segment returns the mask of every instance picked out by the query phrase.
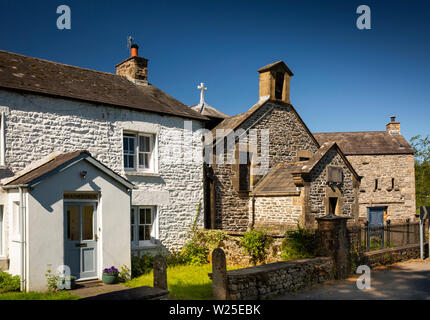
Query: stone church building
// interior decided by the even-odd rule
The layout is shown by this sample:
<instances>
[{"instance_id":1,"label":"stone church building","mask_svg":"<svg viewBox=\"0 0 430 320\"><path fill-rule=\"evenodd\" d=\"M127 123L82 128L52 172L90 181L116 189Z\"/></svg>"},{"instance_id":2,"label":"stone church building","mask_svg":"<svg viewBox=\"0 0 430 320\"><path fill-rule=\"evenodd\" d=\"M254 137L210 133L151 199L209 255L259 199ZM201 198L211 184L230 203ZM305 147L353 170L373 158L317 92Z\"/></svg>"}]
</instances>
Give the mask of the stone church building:
<instances>
[{"instance_id":1,"label":"stone church building","mask_svg":"<svg viewBox=\"0 0 430 320\"><path fill-rule=\"evenodd\" d=\"M393 119L387 126L387 130L382 132L329 133L312 134L290 102L290 81L293 74L284 62L280 61L259 69L259 101L245 113L225 118L217 125L211 128L211 134L206 136L205 143L213 148L213 161L205 163L205 223L207 228L218 228L230 231L244 231L252 227L262 227L274 231L282 231L300 225L311 228L315 226L316 218L330 213L350 217L349 223L360 223L368 220L377 221L386 219L399 220L415 217L414 151L400 133L400 124ZM257 144L248 143L249 133L253 130L268 130L268 171L262 174L257 159L262 156L263 135L258 136ZM216 160L216 150L222 148L224 164ZM234 154L236 162L228 163L229 154ZM240 161L238 156L246 152L246 162ZM215 114L217 110L212 107L211 113ZM242 135L248 137L241 140ZM225 143L230 139L233 143Z\"/></svg>"}]
</instances>

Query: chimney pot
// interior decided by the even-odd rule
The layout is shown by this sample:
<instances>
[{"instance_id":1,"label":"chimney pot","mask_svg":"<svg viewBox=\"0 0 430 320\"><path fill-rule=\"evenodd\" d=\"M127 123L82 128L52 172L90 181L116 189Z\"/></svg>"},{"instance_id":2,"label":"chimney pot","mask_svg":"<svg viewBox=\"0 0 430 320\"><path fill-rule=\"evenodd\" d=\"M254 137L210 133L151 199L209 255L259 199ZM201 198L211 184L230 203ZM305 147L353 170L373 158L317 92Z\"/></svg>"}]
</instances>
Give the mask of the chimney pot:
<instances>
[{"instance_id":1,"label":"chimney pot","mask_svg":"<svg viewBox=\"0 0 430 320\"><path fill-rule=\"evenodd\" d=\"M137 57L138 55L138 50L139 48L137 44L133 44L131 47L131 57Z\"/></svg>"},{"instance_id":2,"label":"chimney pot","mask_svg":"<svg viewBox=\"0 0 430 320\"><path fill-rule=\"evenodd\" d=\"M391 135L399 135L401 134L400 127L400 122L396 121L396 117L394 116L392 116L390 117L391 121L387 124L386 125L386 132Z\"/></svg>"},{"instance_id":3,"label":"chimney pot","mask_svg":"<svg viewBox=\"0 0 430 320\"><path fill-rule=\"evenodd\" d=\"M122 62L115 66L116 68L116 74L125 77L129 80L136 84L141 85L148 85L148 59L143 58L138 56L138 48L139 48L137 44L132 44L130 52L131 56Z\"/></svg>"}]
</instances>

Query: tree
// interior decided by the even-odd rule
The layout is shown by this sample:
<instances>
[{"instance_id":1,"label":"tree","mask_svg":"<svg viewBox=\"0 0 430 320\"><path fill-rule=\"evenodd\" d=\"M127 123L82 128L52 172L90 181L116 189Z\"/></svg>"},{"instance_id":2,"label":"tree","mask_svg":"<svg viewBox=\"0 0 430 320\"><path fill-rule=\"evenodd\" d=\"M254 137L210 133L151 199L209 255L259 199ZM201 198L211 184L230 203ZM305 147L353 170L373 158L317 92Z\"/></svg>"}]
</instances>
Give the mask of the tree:
<instances>
[{"instance_id":1,"label":"tree","mask_svg":"<svg viewBox=\"0 0 430 320\"><path fill-rule=\"evenodd\" d=\"M416 194L416 205L418 209L421 206L430 206L430 136L423 137L420 135L411 138L411 144L415 151L415 172Z\"/></svg>"}]
</instances>

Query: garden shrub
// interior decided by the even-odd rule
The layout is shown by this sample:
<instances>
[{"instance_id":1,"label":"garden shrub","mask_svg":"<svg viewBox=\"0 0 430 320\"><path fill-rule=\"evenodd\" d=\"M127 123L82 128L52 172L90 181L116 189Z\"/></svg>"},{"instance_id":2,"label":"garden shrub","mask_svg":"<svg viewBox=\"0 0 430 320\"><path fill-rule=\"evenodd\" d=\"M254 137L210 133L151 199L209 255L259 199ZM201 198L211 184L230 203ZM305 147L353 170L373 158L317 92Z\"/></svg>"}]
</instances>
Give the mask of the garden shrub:
<instances>
[{"instance_id":1,"label":"garden shrub","mask_svg":"<svg viewBox=\"0 0 430 320\"><path fill-rule=\"evenodd\" d=\"M168 253L165 257L166 261L166 265L169 267L181 265L186 265L187 263L187 259L183 253L181 252L172 250L172 251Z\"/></svg>"},{"instance_id":2,"label":"garden shrub","mask_svg":"<svg viewBox=\"0 0 430 320\"><path fill-rule=\"evenodd\" d=\"M200 265L208 263L208 257L209 249L204 245L199 243L196 239L192 239L192 240L186 243L182 252L183 258L184 256L184 261L186 264L195 265Z\"/></svg>"},{"instance_id":3,"label":"garden shrub","mask_svg":"<svg viewBox=\"0 0 430 320\"><path fill-rule=\"evenodd\" d=\"M154 258L152 255L148 254L144 254L140 257L136 256L133 255L131 261L131 274L133 278L137 277L150 272L153 268Z\"/></svg>"},{"instance_id":4,"label":"garden shrub","mask_svg":"<svg viewBox=\"0 0 430 320\"><path fill-rule=\"evenodd\" d=\"M302 228L298 225L296 230L290 230L286 232L281 248L282 253L281 254L282 259L286 261L291 260L303 258L308 258L315 257L316 251L316 240L315 236L312 231Z\"/></svg>"},{"instance_id":5,"label":"garden shrub","mask_svg":"<svg viewBox=\"0 0 430 320\"><path fill-rule=\"evenodd\" d=\"M6 272L2 271L0 271L0 293L11 292L20 290L20 278L18 275L14 276Z\"/></svg>"},{"instance_id":6,"label":"garden shrub","mask_svg":"<svg viewBox=\"0 0 430 320\"><path fill-rule=\"evenodd\" d=\"M259 262L263 263L265 261L268 254L268 250L270 246L273 242L273 238L268 235L266 231L262 230L256 231L258 230L252 230L245 233L244 234L241 240L241 244L242 248L246 251L246 253L250 255L250 260L253 265L255 265Z\"/></svg>"},{"instance_id":7,"label":"garden shrub","mask_svg":"<svg viewBox=\"0 0 430 320\"><path fill-rule=\"evenodd\" d=\"M228 237L227 233L221 230L195 230L193 240L194 238L194 241L199 243L207 247L209 251L209 254L215 249L220 247L223 241L227 239L228 239Z\"/></svg>"}]
</instances>

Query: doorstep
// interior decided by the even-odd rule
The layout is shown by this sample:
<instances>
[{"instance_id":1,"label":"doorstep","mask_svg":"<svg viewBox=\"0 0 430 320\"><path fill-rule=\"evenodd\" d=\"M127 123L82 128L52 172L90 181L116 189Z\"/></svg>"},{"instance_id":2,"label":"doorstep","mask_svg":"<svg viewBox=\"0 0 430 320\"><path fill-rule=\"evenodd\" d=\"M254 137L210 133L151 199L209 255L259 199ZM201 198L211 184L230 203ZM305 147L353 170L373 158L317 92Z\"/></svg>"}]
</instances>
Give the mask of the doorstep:
<instances>
[{"instance_id":1,"label":"doorstep","mask_svg":"<svg viewBox=\"0 0 430 320\"><path fill-rule=\"evenodd\" d=\"M72 290L69 290L70 293L75 294L83 298L95 296L102 294L113 292L130 289L124 285L120 284L105 284L99 280L90 280L88 281L80 281L76 282L76 288Z\"/></svg>"}]
</instances>

